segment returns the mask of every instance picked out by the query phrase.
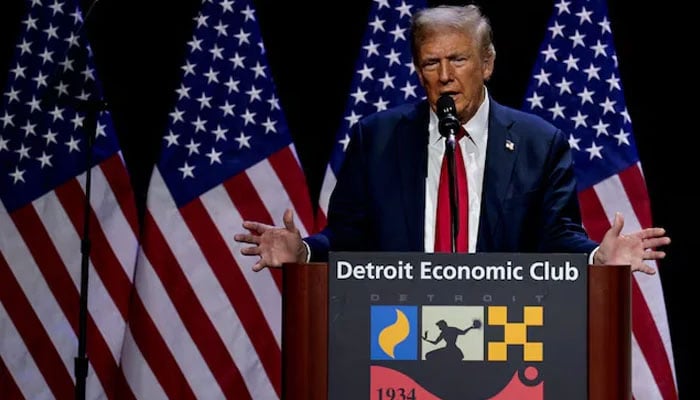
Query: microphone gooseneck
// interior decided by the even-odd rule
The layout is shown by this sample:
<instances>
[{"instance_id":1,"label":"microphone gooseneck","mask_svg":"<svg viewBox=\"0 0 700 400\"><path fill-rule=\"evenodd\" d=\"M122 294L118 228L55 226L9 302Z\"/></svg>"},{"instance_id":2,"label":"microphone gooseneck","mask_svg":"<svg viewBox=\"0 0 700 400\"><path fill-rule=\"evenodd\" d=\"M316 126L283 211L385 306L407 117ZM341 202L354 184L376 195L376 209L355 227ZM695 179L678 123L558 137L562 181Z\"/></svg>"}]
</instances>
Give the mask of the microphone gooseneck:
<instances>
[{"instance_id":1,"label":"microphone gooseneck","mask_svg":"<svg viewBox=\"0 0 700 400\"><path fill-rule=\"evenodd\" d=\"M445 156L447 159L449 185L451 232L451 248L453 253L456 252L456 241L460 227L459 215L458 211L460 206L458 200L456 179L455 172L455 158L456 136L461 127L459 120L456 115L456 107L454 101L451 96L445 94L440 96L436 103L436 112L439 120L438 125L439 133L446 139Z\"/></svg>"}]
</instances>

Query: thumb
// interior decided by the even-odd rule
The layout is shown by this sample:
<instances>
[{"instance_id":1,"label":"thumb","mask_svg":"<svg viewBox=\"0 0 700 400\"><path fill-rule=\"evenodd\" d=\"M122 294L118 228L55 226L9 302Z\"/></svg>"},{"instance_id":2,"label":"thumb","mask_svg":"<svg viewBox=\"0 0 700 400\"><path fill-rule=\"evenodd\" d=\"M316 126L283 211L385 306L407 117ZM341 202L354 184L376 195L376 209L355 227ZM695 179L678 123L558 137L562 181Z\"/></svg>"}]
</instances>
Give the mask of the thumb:
<instances>
[{"instance_id":1,"label":"thumb","mask_svg":"<svg viewBox=\"0 0 700 400\"><path fill-rule=\"evenodd\" d=\"M613 224L610 229L610 233L614 235L616 237L620 234L623 228L624 224L624 219L621 213L617 212L616 211L614 219Z\"/></svg>"},{"instance_id":2,"label":"thumb","mask_svg":"<svg viewBox=\"0 0 700 400\"><path fill-rule=\"evenodd\" d=\"M291 208L287 208L283 216L283 221L286 229L293 232L297 230L296 229L294 222L293 216L293 212Z\"/></svg>"}]
</instances>

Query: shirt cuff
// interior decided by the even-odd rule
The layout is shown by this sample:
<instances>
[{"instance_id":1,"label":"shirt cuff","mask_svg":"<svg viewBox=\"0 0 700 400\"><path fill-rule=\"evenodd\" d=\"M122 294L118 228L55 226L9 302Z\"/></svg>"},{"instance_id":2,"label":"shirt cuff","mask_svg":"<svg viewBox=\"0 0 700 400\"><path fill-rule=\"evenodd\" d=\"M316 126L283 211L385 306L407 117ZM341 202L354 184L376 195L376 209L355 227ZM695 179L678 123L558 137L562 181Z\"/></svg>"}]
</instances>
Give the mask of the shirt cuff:
<instances>
[{"instance_id":1,"label":"shirt cuff","mask_svg":"<svg viewBox=\"0 0 700 400\"><path fill-rule=\"evenodd\" d=\"M303 239L302 242L306 249L306 258L305 263L309 263L311 258L311 254L310 247Z\"/></svg>"},{"instance_id":2,"label":"shirt cuff","mask_svg":"<svg viewBox=\"0 0 700 400\"><path fill-rule=\"evenodd\" d=\"M598 246L594 249L593 249L589 255L588 262L589 265L593 265L594 263L594 261L595 255L599 249L599 246Z\"/></svg>"}]
</instances>

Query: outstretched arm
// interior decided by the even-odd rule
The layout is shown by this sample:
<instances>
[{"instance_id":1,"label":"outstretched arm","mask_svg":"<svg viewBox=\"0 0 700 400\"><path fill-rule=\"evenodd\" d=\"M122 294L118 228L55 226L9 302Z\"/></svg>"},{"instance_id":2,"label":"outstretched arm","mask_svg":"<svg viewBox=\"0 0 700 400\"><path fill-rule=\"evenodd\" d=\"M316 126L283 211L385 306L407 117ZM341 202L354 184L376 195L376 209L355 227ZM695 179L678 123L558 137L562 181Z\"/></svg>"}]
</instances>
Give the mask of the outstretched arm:
<instances>
[{"instance_id":1,"label":"outstretched arm","mask_svg":"<svg viewBox=\"0 0 700 400\"><path fill-rule=\"evenodd\" d=\"M277 227L252 221L244 221L242 226L250 232L246 234L235 234L234 240L241 243L251 244L253 246L241 248L241 254L249 256L259 256L260 258L257 263L253 266L253 271L259 271L267 267L281 267L283 263L302 262L306 261L307 255L307 250L303 243L299 230L295 226L293 220L293 213L291 209L287 209L283 215L284 227Z\"/></svg>"},{"instance_id":2,"label":"outstretched arm","mask_svg":"<svg viewBox=\"0 0 700 400\"><path fill-rule=\"evenodd\" d=\"M612 227L605 234L598 250L595 254L594 259L594 264L627 265L631 265L631 271L640 271L650 275L656 273L655 269L644 263L645 260L658 260L665 257L665 252L655 249L661 246L668 245L671 241L669 237L665 236L665 230L662 228L648 228L626 235L620 234L624 225L624 219L620 213L616 213Z\"/></svg>"}]
</instances>

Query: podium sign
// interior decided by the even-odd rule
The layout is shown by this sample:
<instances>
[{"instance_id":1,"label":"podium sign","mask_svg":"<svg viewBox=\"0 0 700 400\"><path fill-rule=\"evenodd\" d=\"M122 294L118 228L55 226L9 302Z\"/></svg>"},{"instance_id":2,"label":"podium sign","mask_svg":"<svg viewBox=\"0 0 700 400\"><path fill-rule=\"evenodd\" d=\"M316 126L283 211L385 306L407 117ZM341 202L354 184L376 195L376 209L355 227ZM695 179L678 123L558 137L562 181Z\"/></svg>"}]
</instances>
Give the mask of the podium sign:
<instances>
[{"instance_id":1,"label":"podium sign","mask_svg":"<svg viewBox=\"0 0 700 400\"><path fill-rule=\"evenodd\" d=\"M338 252L330 254L328 290L328 399L410 400L465 399L523 400L556 399L588 399L587 350L587 257L582 254L490 253L485 254L415 253L361 253Z\"/></svg>"}]
</instances>

